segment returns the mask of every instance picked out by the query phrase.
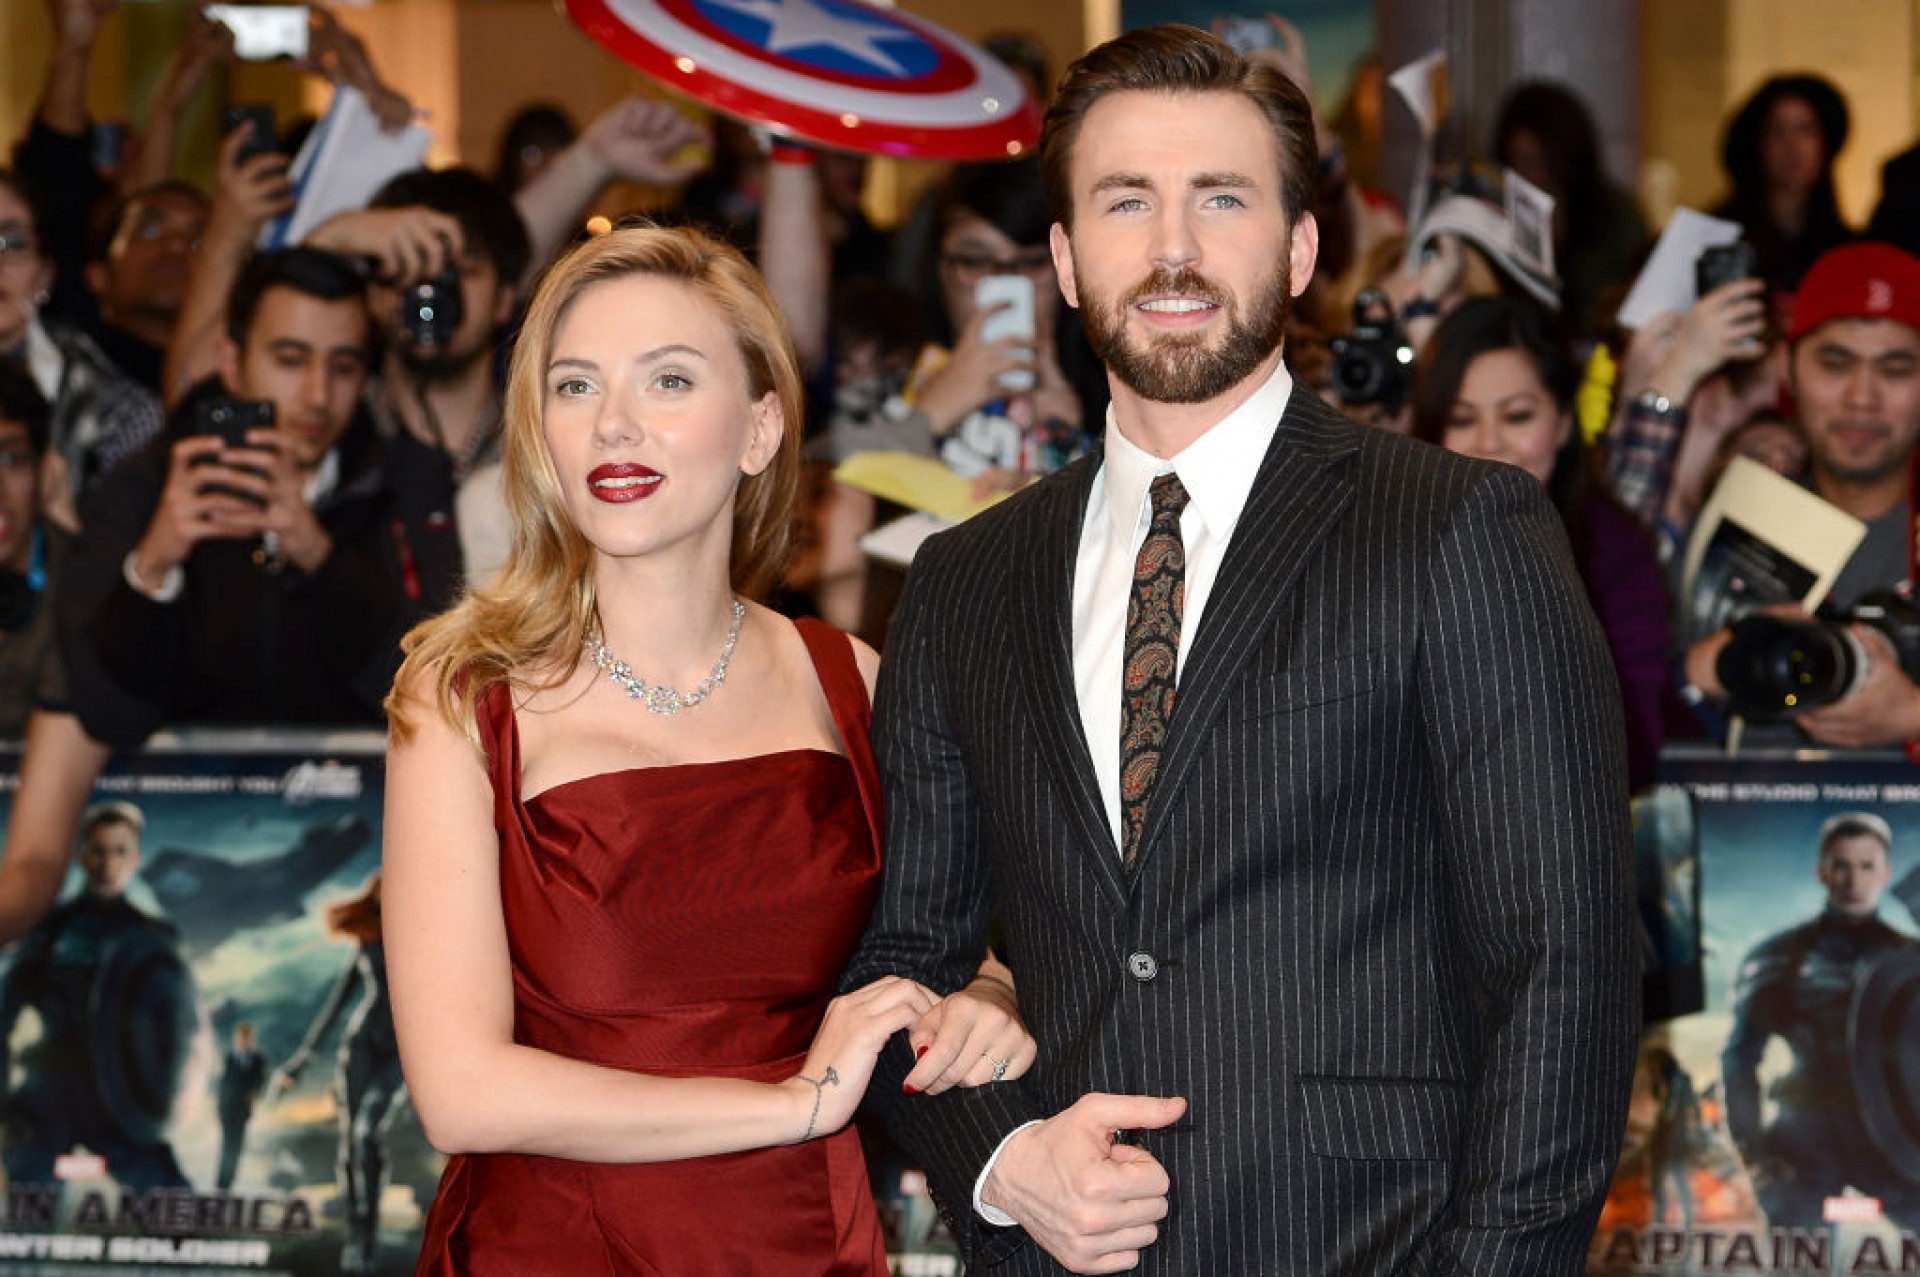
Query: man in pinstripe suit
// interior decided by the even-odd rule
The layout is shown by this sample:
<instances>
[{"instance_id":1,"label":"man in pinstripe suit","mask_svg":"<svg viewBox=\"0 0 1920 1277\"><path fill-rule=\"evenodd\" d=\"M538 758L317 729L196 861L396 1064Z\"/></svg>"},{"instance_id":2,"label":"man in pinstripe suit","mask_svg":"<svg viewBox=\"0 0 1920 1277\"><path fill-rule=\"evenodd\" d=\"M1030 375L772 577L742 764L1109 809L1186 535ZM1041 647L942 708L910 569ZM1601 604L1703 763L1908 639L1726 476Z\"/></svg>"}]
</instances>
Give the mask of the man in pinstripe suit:
<instances>
[{"instance_id":1,"label":"man in pinstripe suit","mask_svg":"<svg viewBox=\"0 0 1920 1277\"><path fill-rule=\"evenodd\" d=\"M941 1071L1002 1071L998 1060L915 1060L893 1044L868 1098L921 1161L974 1271L1202 1274L1570 1274L1579 1271L1620 1143L1638 1024L1619 693L1552 509L1528 476L1354 426L1290 382L1279 351L1288 304L1311 277L1318 237L1309 206L1316 163L1309 106L1296 86L1190 27L1132 31L1077 61L1049 112L1043 146L1059 282L1109 369L1114 399L1103 450L923 546L893 626L875 714L888 807L886 885L849 983L894 971L953 989L971 976L996 911L1040 1060L1017 1082L920 1097L916 1084Z\"/></svg>"}]
</instances>

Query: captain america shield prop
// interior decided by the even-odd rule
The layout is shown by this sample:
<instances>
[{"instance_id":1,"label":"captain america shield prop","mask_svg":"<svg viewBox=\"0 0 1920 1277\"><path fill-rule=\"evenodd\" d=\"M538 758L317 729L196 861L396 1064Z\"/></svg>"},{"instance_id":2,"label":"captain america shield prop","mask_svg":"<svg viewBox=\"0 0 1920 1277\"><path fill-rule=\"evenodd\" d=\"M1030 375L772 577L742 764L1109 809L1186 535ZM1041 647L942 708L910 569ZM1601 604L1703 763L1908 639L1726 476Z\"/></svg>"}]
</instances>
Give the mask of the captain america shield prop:
<instances>
[{"instance_id":1,"label":"captain america shield prop","mask_svg":"<svg viewBox=\"0 0 1920 1277\"><path fill-rule=\"evenodd\" d=\"M849 0L565 0L566 13L597 43L663 84L731 115L807 142L852 151L947 160L1003 159L1027 153L1037 140L1040 116L1022 81L997 59L922 19Z\"/></svg>"}]
</instances>

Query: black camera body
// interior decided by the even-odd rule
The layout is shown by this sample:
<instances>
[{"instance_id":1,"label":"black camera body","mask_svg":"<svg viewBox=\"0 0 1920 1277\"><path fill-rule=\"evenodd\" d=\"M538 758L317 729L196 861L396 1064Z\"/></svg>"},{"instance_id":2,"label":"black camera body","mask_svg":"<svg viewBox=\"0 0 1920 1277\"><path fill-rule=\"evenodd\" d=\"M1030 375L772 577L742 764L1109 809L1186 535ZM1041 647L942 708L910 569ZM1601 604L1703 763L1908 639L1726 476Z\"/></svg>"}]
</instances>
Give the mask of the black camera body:
<instances>
[{"instance_id":1,"label":"black camera body","mask_svg":"<svg viewBox=\"0 0 1920 1277\"><path fill-rule=\"evenodd\" d=\"M446 348L464 317L460 270L457 262L450 262L439 273L411 284L402 291L398 321L400 339L411 345L438 350Z\"/></svg>"},{"instance_id":2,"label":"black camera body","mask_svg":"<svg viewBox=\"0 0 1920 1277\"><path fill-rule=\"evenodd\" d=\"M1851 623L1869 626L1886 638L1908 678L1920 683L1920 606L1889 589L1866 594L1847 615L1799 620L1754 613L1733 623L1731 639L1716 658L1715 673L1729 694L1729 710L1753 721L1778 719L1839 701L1857 691L1869 674L1869 654L1848 627Z\"/></svg>"},{"instance_id":3,"label":"black camera body","mask_svg":"<svg viewBox=\"0 0 1920 1277\"><path fill-rule=\"evenodd\" d=\"M1414 355L1393 313L1390 302L1379 289L1367 289L1355 299L1352 332L1329 342L1334 359L1333 379L1336 393L1346 405L1380 404L1387 412L1396 412L1404 404L1410 387L1410 366Z\"/></svg>"}]
</instances>

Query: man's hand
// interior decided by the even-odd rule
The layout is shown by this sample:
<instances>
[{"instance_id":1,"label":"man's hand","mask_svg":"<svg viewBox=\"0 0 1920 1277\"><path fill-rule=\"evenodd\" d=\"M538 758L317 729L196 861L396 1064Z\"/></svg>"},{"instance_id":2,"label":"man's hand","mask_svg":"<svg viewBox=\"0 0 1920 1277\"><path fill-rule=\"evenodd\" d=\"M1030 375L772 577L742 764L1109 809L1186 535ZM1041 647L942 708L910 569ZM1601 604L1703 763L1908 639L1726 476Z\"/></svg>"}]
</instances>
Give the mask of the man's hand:
<instances>
[{"instance_id":1,"label":"man's hand","mask_svg":"<svg viewBox=\"0 0 1920 1277\"><path fill-rule=\"evenodd\" d=\"M1143 1149L1116 1141L1119 1130L1163 1128L1186 1113L1185 1099L1093 1093L1056 1116L1019 1131L1008 1140L981 1190L982 1201L1012 1216L1042 1248L1070 1271L1082 1273L1116 1273L1137 1267L1141 1251L1158 1239L1158 1221L1167 1216L1170 1179L1161 1164Z\"/></svg>"},{"instance_id":2,"label":"man's hand","mask_svg":"<svg viewBox=\"0 0 1920 1277\"><path fill-rule=\"evenodd\" d=\"M407 98L380 78L373 66L363 41L341 24L326 7L317 4L309 6L310 24L308 56L298 64L304 69L323 75L337 83L352 87L363 93L382 130L396 133L412 120L415 109Z\"/></svg>"},{"instance_id":3,"label":"man's hand","mask_svg":"<svg viewBox=\"0 0 1920 1277\"><path fill-rule=\"evenodd\" d=\"M1920 690L1903 670L1888 640L1874 627L1857 624L1848 627L1868 652L1869 672L1863 686L1839 702L1802 713L1795 721L1803 732L1818 742L1837 748L1868 748L1895 746L1920 736Z\"/></svg>"},{"instance_id":4,"label":"man's hand","mask_svg":"<svg viewBox=\"0 0 1920 1277\"><path fill-rule=\"evenodd\" d=\"M250 478L221 463L222 443L215 435L193 435L180 440L171 448L168 475L154 514L135 551L134 570L148 589L157 589L170 571L182 564L202 540L255 536L261 528L261 508L231 491L213 491L211 485L234 490Z\"/></svg>"},{"instance_id":5,"label":"man's hand","mask_svg":"<svg viewBox=\"0 0 1920 1277\"><path fill-rule=\"evenodd\" d=\"M1652 340L1655 359L1646 386L1684 404L1689 401L1700 382L1729 362L1756 357L1763 352L1766 317L1763 283L1756 278L1729 282L1698 300L1672 325L1662 325Z\"/></svg>"},{"instance_id":6,"label":"man's hand","mask_svg":"<svg viewBox=\"0 0 1920 1277\"><path fill-rule=\"evenodd\" d=\"M219 454L223 484L257 499L257 531L275 533L281 553L303 572L313 573L331 552L332 541L305 498L306 477L291 455L280 432L270 427L248 430L246 448L225 448Z\"/></svg>"},{"instance_id":7,"label":"man's hand","mask_svg":"<svg viewBox=\"0 0 1920 1277\"><path fill-rule=\"evenodd\" d=\"M100 25L106 16L119 6L119 0L48 0L48 7L57 47L63 50L90 50L97 38Z\"/></svg>"},{"instance_id":8,"label":"man's hand","mask_svg":"<svg viewBox=\"0 0 1920 1277\"><path fill-rule=\"evenodd\" d=\"M1264 18L1274 31L1274 44L1248 52L1247 60L1272 66L1290 79L1312 103L1313 97L1309 59L1304 36L1296 26L1275 12L1268 12ZM1316 118L1320 115L1316 106Z\"/></svg>"},{"instance_id":9,"label":"man's hand","mask_svg":"<svg viewBox=\"0 0 1920 1277\"><path fill-rule=\"evenodd\" d=\"M239 162L239 151L247 143L253 125L246 123L237 128L222 142L215 192L206 235L208 241L231 242L250 248L261 226L271 218L289 210L295 201L288 176L289 160L284 154L273 152L258 154Z\"/></svg>"},{"instance_id":10,"label":"man's hand","mask_svg":"<svg viewBox=\"0 0 1920 1277\"><path fill-rule=\"evenodd\" d=\"M708 131L690 120L668 102L630 95L596 117L586 128L580 141L605 169L604 181L616 178L651 184L673 184L684 180L704 168L705 156L679 156L687 147L711 143Z\"/></svg>"},{"instance_id":11,"label":"man's hand","mask_svg":"<svg viewBox=\"0 0 1920 1277\"><path fill-rule=\"evenodd\" d=\"M453 255L464 240L460 225L453 216L423 207L354 209L338 213L315 228L303 241L305 245L347 255L375 259L378 280L399 284L436 275L454 259Z\"/></svg>"},{"instance_id":12,"label":"man's hand","mask_svg":"<svg viewBox=\"0 0 1920 1277\"><path fill-rule=\"evenodd\" d=\"M214 67L232 62L235 56L232 31L223 24L196 12L192 17L154 95L153 107L177 113L184 111Z\"/></svg>"}]
</instances>

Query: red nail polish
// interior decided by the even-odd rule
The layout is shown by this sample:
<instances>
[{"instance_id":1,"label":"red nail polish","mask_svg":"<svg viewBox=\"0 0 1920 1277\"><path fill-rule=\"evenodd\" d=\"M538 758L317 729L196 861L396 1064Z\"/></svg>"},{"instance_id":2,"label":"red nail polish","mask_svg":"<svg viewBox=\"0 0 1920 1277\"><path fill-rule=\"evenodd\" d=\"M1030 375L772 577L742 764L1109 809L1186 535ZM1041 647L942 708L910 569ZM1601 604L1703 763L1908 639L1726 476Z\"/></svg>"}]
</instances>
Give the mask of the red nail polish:
<instances>
[{"instance_id":1,"label":"red nail polish","mask_svg":"<svg viewBox=\"0 0 1920 1277\"><path fill-rule=\"evenodd\" d=\"M908 1095L917 1095L919 1092L918 1088L908 1083L902 1083L902 1091Z\"/></svg>"},{"instance_id":2,"label":"red nail polish","mask_svg":"<svg viewBox=\"0 0 1920 1277\"><path fill-rule=\"evenodd\" d=\"M920 1045L915 1050L916 1059L923 1057L927 1052L929 1048L927 1045Z\"/></svg>"}]
</instances>

